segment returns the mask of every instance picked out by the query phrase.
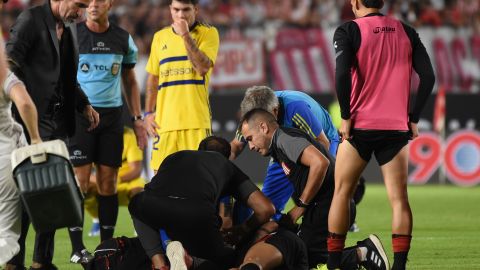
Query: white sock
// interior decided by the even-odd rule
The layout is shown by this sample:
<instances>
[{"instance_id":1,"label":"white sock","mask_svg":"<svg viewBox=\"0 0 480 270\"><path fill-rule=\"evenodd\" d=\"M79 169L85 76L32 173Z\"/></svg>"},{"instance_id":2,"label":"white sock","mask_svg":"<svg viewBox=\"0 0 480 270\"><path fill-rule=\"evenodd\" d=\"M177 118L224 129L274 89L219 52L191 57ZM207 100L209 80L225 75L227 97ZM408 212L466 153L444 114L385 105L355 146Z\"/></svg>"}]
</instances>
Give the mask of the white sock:
<instances>
[{"instance_id":1,"label":"white sock","mask_svg":"<svg viewBox=\"0 0 480 270\"><path fill-rule=\"evenodd\" d=\"M367 252L367 248L365 247L359 247L360 253L360 260L361 262L366 261Z\"/></svg>"}]
</instances>

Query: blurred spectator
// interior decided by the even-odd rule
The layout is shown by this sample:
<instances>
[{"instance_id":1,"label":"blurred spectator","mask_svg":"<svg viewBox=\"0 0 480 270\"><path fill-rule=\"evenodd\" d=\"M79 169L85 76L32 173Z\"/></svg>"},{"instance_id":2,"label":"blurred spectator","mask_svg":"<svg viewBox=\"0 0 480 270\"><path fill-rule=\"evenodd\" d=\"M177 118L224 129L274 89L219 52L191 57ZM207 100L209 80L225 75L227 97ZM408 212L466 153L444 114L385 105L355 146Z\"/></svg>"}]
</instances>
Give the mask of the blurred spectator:
<instances>
[{"instance_id":1,"label":"blurred spectator","mask_svg":"<svg viewBox=\"0 0 480 270\"><path fill-rule=\"evenodd\" d=\"M421 26L423 25L437 27L441 25L442 24L442 20L440 14L432 5L430 0L420 0L420 10L419 19L416 26Z\"/></svg>"},{"instance_id":2,"label":"blurred spectator","mask_svg":"<svg viewBox=\"0 0 480 270\"><path fill-rule=\"evenodd\" d=\"M258 26L264 23L266 18L267 12L266 7L263 2L265 2L261 0L246 0L241 4L243 4L246 15L246 23L247 23L252 26Z\"/></svg>"},{"instance_id":3,"label":"blurred spectator","mask_svg":"<svg viewBox=\"0 0 480 270\"><path fill-rule=\"evenodd\" d=\"M343 6L338 3L342 1L330 0L315 0L313 4L313 12L311 18L311 22L313 26L319 26L323 28L338 26L340 22L340 8Z\"/></svg>"},{"instance_id":4,"label":"blurred spectator","mask_svg":"<svg viewBox=\"0 0 480 270\"><path fill-rule=\"evenodd\" d=\"M480 35L480 13L477 13L477 14L473 16L473 20L472 24L473 26L473 30L476 35Z\"/></svg>"},{"instance_id":5,"label":"blurred spectator","mask_svg":"<svg viewBox=\"0 0 480 270\"><path fill-rule=\"evenodd\" d=\"M446 0L446 7L443 12L444 24L449 26L456 27L460 27L462 26L464 21L462 17L461 11L458 5L456 0Z\"/></svg>"},{"instance_id":6,"label":"blurred spectator","mask_svg":"<svg viewBox=\"0 0 480 270\"><path fill-rule=\"evenodd\" d=\"M266 40L274 36L281 27L317 27L326 28L338 26L342 22L354 19L350 0L199 0L200 7L199 20L215 25L222 36L228 34L233 29L239 30L244 34ZM385 0L385 6L381 11L414 26L437 27L442 26L463 27L471 28L478 33L480 29L479 22L480 0ZM141 54L148 54L150 48L144 44L150 44L153 34L160 29L171 24L168 0L115 0L112 10L112 20L132 33ZM42 4L45 0L10 0L5 6L2 16L1 25L4 37L8 39L9 29L21 10L29 6Z\"/></svg>"},{"instance_id":7,"label":"blurred spectator","mask_svg":"<svg viewBox=\"0 0 480 270\"><path fill-rule=\"evenodd\" d=\"M231 22L230 13L230 6L227 0L226 2L219 0L210 0L208 5L204 6L204 10L200 11L199 17L202 21L202 19L208 23L214 24L221 33L226 31Z\"/></svg>"},{"instance_id":8,"label":"blurred spectator","mask_svg":"<svg viewBox=\"0 0 480 270\"><path fill-rule=\"evenodd\" d=\"M283 13L284 17L283 18L287 23L289 25L302 27L309 26L311 15L312 0L288 0L284 2L283 9L284 9Z\"/></svg>"},{"instance_id":9,"label":"blurred spectator","mask_svg":"<svg viewBox=\"0 0 480 270\"><path fill-rule=\"evenodd\" d=\"M464 22L466 26L470 25L475 29L478 18L480 14L480 1L478 0L459 0L455 2L457 2L457 6L461 14L460 14L465 20Z\"/></svg>"}]
</instances>

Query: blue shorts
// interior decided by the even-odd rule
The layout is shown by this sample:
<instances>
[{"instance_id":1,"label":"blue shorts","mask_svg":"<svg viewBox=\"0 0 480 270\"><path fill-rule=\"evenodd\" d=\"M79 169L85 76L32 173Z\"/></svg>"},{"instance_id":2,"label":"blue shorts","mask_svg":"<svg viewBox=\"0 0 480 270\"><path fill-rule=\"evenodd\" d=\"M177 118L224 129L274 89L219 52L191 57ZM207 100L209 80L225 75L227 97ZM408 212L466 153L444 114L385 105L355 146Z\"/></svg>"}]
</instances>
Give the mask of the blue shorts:
<instances>
[{"instance_id":1,"label":"blue shorts","mask_svg":"<svg viewBox=\"0 0 480 270\"><path fill-rule=\"evenodd\" d=\"M275 220L279 219L284 208L293 193L294 189L293 184L290 182L285 174L283 169L279 163L271 161L267 169L267 174L263 185L262 192L271 200L275 207L276 211L274 218Z\"/></svg>"},{"instance_id":2,"label":"blue shorts","mask_svg":"<svg viewBox=\"0 0 480 270\"><path fill-rule=\"evenodd\" d=\"M276 210L276 214L274 215L273 219L278 221L281 217L281 213L284 209L294 190L292 183L288 179L283 170L280 164L276 162L270 161L267 171L266 177L263 184L262 192L271 200L274 205ZM252 212L249 208L242 204L235 203L233 215L234 217L234 224L240 224L246 220L250 216Z\"/></svg>"},{"instance_id":3,"label":"blue shorts","mask_svg":"<svg viewBox=\"0 0 480 270\"><path fill-rule=\"evenodd\" d=\"M332 156L332 157L336 158L336 156L338 148L340 141L336 140L332 141L330 141L329 152Z\"/></svg>"}]
</instances>

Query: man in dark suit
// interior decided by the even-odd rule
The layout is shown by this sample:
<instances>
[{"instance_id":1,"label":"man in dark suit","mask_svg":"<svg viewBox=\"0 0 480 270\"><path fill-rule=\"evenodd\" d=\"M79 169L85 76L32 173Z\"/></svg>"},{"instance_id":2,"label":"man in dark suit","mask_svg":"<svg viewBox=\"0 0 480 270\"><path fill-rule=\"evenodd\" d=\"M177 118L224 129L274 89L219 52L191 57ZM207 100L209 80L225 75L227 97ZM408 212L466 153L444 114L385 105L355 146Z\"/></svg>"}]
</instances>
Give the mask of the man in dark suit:
<instances>
[{"instance_id":1,"label":"man in dark suit","mask_svg":"<svg viewBox=\"0 0 480 270\"><path fill-rule=\"evenodd\" d=\"M93 109L77 82L78 49L75 24L74 20L81 16L84 10L89 4L90 0L48 0L44 5L31 8L24 11L20 14L10 32L11 38L6 47L13 72L24 82L31 97L38 109L40 137L44 140L61 139L68 143L68 138L75 134L75 110L81 112L90 122L89 130L95 129L99 122L98 113ZM57 269L52 263L55 231L36 235L32 269ZM22 228L22 235L19 241L21 252L7 264L7 269L24 269L25 249L25 240L29 224L28 218L24 212ZM78 227L69 229L73 252L84 251L83 254L87 254L82 239L81 223ZM16 112L17 120L21 120Z\"/></svg>"}]
</instances>

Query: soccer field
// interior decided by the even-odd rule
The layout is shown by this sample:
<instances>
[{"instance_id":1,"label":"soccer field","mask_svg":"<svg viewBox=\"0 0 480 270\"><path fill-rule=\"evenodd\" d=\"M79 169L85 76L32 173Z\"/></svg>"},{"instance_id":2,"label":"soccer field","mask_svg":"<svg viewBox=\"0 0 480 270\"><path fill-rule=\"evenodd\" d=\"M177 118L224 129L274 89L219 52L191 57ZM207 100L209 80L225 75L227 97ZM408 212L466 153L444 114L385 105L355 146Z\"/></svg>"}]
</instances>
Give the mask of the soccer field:
<instances>
[{"instance_id":1,"label":"soccer field","mask_svg":"<svg viewBox=\"0 0 480 270\"><path fill-rule=\"evenodd\" d=\"M427 186L409 186L409 194L414 216L414 228L412 246L409 258L408 269L480 269L480 187L470 188L463 188L451 186L444 186L431 185ZM348 245L366 237L371 233L375 233L382 239L388 255L392 263L393 255L391 250L390 211L384 185L368 185L364 199L358 207L357 222L360 228L360 232L348 234ZM83 269L78 265L70 264L69 259L71 248L66 228L57 232L54 263L62 270L77 269ZM122 206L117 224L116 235L133 236L133 228L126 208ZM84 239L88 249L92 251L99 242L99 238L86 236L92 221L87 217ZM27 266L31 260L34 235L32 228L27 241Z\"/></svg>"}]
</instances>

